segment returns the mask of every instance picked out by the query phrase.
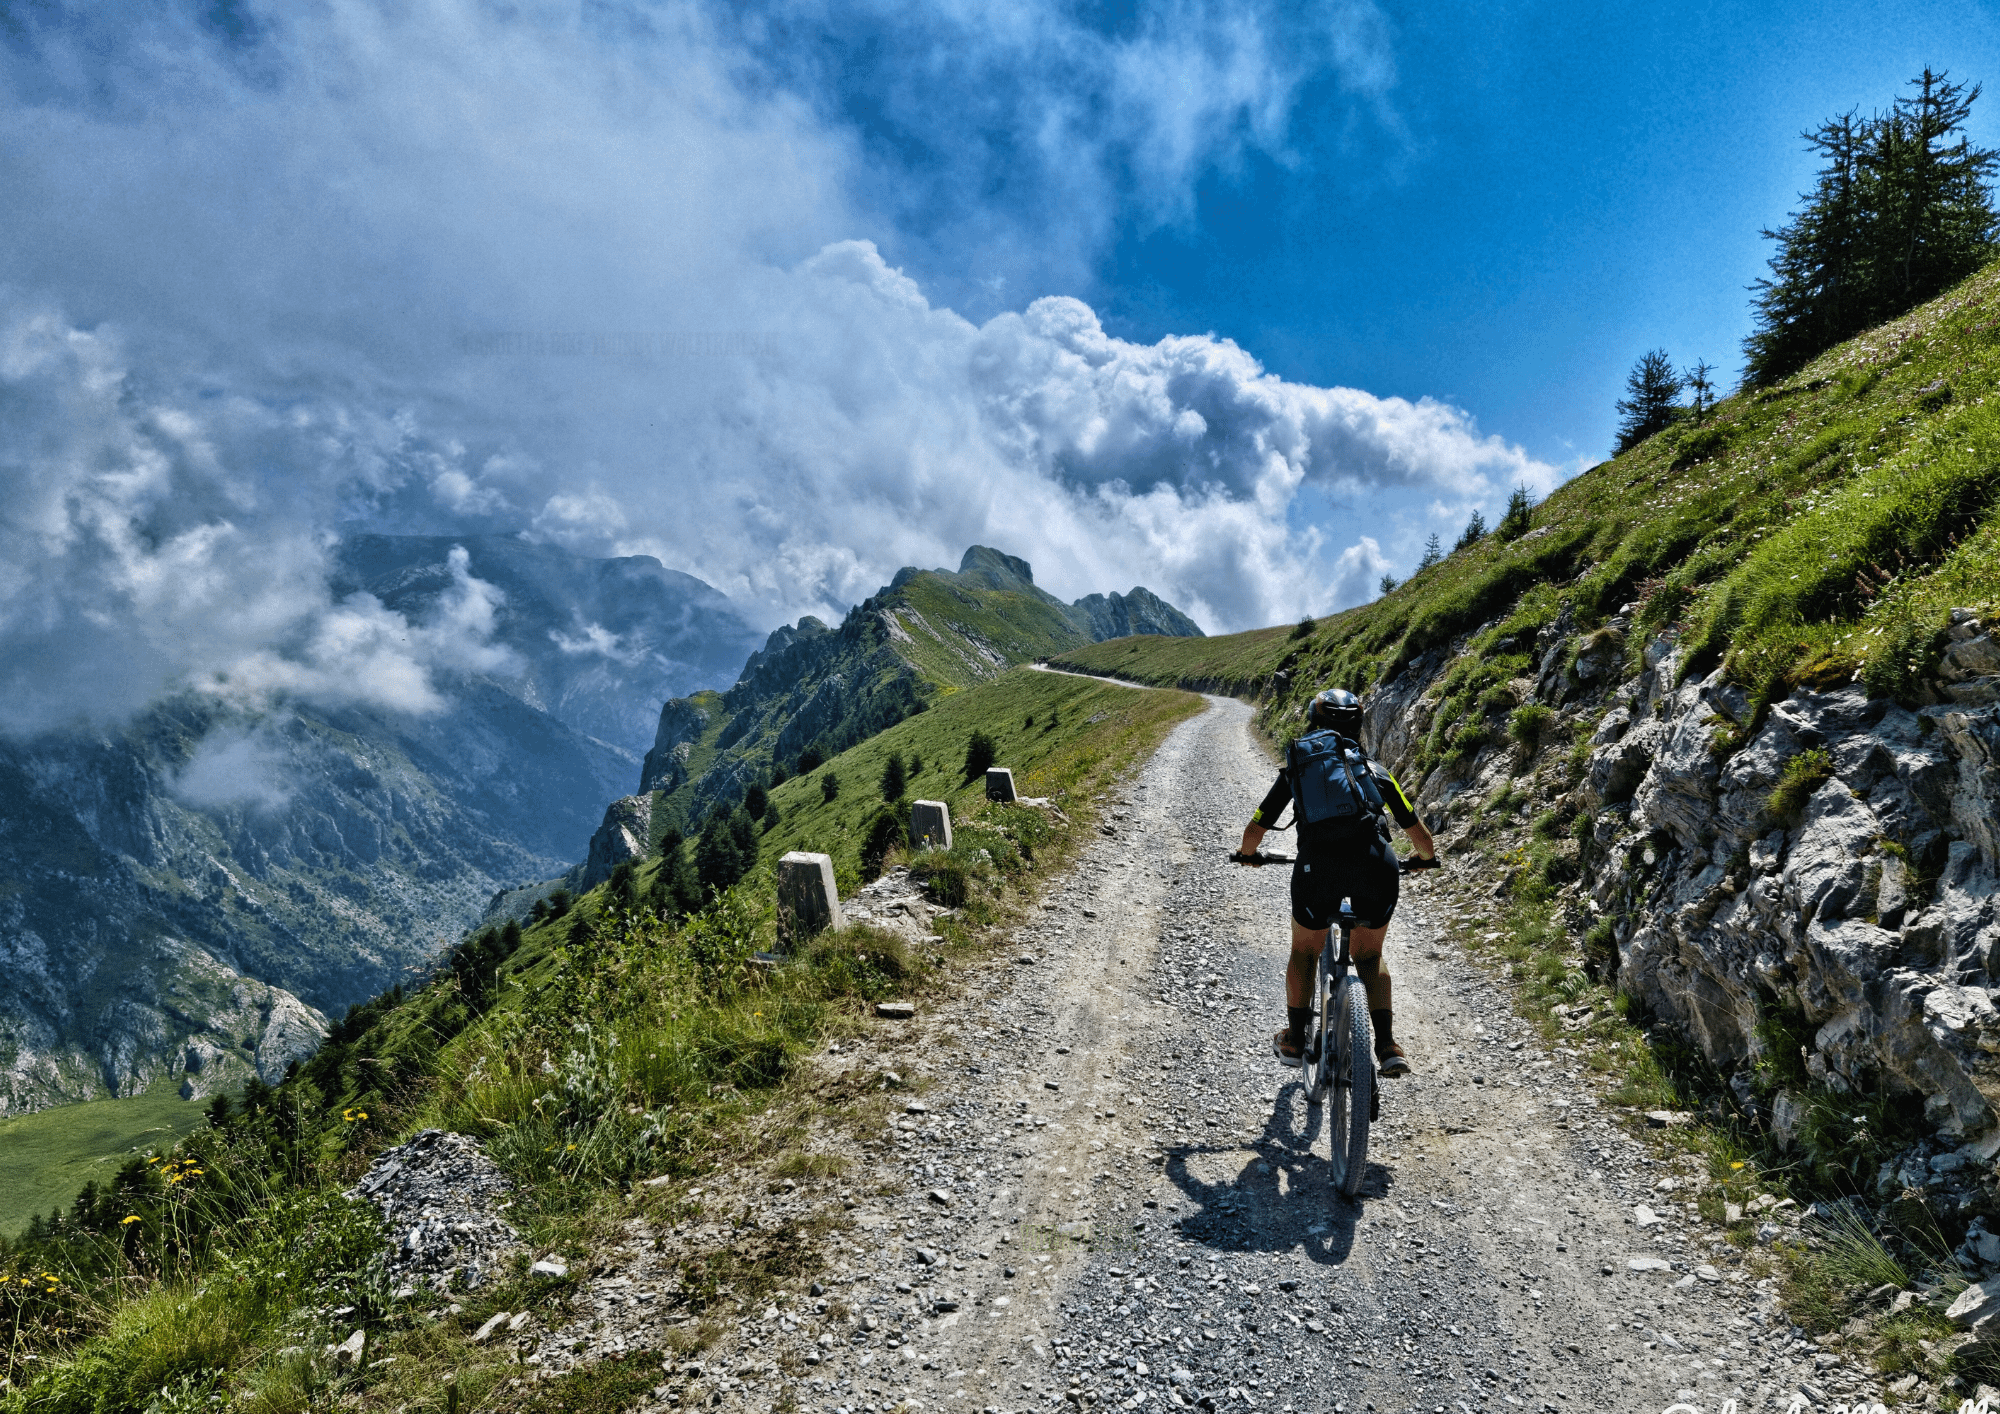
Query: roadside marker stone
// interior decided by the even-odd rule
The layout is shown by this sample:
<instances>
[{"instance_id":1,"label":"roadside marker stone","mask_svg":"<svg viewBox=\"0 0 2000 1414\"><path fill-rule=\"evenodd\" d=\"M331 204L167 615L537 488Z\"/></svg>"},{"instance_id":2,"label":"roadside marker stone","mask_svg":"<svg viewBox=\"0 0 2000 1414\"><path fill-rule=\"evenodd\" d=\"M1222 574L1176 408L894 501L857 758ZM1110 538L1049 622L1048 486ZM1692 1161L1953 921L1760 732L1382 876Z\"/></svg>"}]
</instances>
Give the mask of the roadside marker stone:
<instances>
[{"instance_id":1,"label":"roadside marker stone","mask_svg":"<svg viewBox=\"0 0 2000 1414\"><path fill-rule=\"evenodd\" d=\"M944 801L919 800L913 803L909 837L916 848L950 850L952 846L952 828L949 807Z\"/></svg>"},{"instance_id":2,"label":"roadside marker stone","mask_svg":"<svg viewBox=\"0 0 2000 1414\"><path fill-rule=\"evenodd\" d=\"M986 772L986 796L989 801L1012 803L1017 799L1011 768L993 767Z\"/></svg>"},{"instance_id":3,"label":"roadside marker stone","mask_svg":"<svg viewBox=\"0 0 2000 1414\"><path fill-rule=\"evenodd\" d=\"M779 927L781 939L790 944L796 944L825 929L842 927L844 922L830 855L795 851L786 854L780 859L779 882Z\"/></svg>"}]
</instances>

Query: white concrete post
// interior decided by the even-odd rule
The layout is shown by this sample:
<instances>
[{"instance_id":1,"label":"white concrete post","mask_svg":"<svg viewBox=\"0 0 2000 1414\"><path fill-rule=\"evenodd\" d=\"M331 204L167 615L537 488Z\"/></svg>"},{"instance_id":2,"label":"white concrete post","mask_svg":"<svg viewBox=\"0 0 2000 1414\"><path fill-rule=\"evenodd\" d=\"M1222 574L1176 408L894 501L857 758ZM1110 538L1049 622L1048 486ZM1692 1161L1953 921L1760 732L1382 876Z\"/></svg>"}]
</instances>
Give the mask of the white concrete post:
<instances>
[{"instance_id":1,"label":"white concrete post","mask_svg":"<svg viewBox=\"0 0 2000 1414\"><path fill-rule=\"evenodd\" d=\"M826 928L839 929L844 923L830 855L795 851L781 857L779 872L779 933L782 941L793 947Z\"/></svg>"},{"instance_id":2,"label":"white concrete post","mask_svg":"<svg viewBox=\"0 0 2000 1414\"><path fill-rule=\"evenodd\" d=\"M913 803L910 830L910 838L913 846L919 849L935 849L950 850L952 846L952 830L949 807L946 802L919 800Z\"/></svg>"},{"instance_id":3,"label":"white concrete post","mask_svg":"<svg viewBox=\"0 0 2000 1414\"><path fill-rule=\"evenodd\" d=\"M1013 802L1017 799L1011 768L994 767L986 771L986 793L988 800L1000 802Z\"/></svg>"}]
</instances>

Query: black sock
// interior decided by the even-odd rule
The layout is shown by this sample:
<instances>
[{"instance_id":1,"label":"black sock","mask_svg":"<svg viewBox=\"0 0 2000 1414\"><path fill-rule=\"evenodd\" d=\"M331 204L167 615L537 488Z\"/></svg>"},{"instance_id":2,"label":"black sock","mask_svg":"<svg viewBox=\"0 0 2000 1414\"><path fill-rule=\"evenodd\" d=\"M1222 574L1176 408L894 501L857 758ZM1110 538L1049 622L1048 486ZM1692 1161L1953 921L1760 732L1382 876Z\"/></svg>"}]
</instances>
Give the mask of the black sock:
<instances>
[{"instance_id":1,"label":"black sock","mask_svg":"<svg viewBox=\"0 0 2000 1414\"><path fill-rule=\"evenodd\" d=\"M1312 1013L1309 1007L1286 1007L1288 1024L1292 1038L1296 1044L1302 1047L1307 1044L1308 1036Z\"/></svg>"},{"instance_id":2,"label":"black sock","mask_svg":"<svg viewBox=\"0 0 2000 1414\"><path fill-rule=\"evenodd\" d=\"M1370 1012L1378 1050L1394 1044L1393 1029L1393 1012L1387 1008Z\"/></svg>"}]
</instances>

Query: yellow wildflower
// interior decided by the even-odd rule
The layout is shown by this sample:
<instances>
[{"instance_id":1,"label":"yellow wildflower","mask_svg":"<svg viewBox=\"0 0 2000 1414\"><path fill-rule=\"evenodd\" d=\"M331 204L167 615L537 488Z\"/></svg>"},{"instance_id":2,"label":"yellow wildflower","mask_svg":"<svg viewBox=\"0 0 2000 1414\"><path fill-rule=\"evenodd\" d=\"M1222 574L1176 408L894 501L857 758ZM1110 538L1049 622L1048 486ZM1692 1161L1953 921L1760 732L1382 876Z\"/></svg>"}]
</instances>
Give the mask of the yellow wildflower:
<instances>
[{"instance_id":1,"label":"yellow wildflower","mask_svg":"<svg viewBox=\"0 0 2000 1414\"><path fill-rule=\"evenodd\" d=\"M129 1215L120 1221L122 1226L141 1221L141 1218L137 1215Z\"/></svg>"}]
</instances>

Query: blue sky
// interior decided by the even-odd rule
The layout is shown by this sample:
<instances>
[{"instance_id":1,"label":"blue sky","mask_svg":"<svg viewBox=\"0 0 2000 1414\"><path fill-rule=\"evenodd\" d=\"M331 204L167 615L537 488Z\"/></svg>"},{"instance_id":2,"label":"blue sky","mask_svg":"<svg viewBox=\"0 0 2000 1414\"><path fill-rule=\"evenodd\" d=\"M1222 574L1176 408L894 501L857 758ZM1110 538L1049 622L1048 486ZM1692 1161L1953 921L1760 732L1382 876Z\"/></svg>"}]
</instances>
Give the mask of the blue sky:
<instances>
[{"instance_id":1,"label":"blue sky","mask_svg":"<svg viewBox=\"0 0 2000 1414\"><path fill-rule=\"evenodd\" d=\"M1092 299L1111 331L1142 342L1195 329L1232 337L1287 379L1452 401L1542 459L1561 464L1608 454L1625 371L1648 348L1664 346L1683 364L1702 357L1735 377L1748 324L1748 284L1763 273L1768 246L1757 231L1780 223L1811 180L1812 162L1796 135L1839 111L1883 109L1927 63L1976 82L2000 75L2000 30L1988 8L1967 4L1848 3L1727 5L1383 4L1377 41L1394 80L1364 94L1322 72L1304 83L1280 152L1253 151L1199 172L1191 209L1165 222L1142 201L1126 201L1084 287L1038 289ZM863 59L838 91L842 111L900 168L902 124L883 119L878 77ZM978 278L978 269L912 243L911 257L939 283ZM2000 117L1991 99L1975 109L1974 138L2000 147ZM1002 180L990 200L1036 199L1033 183ZM1106 28L1130 22L1131 6L1103 6ZM848 30L857 51L876 47L878 35Z\"/></svg>"},{"instance_id":2,"label":"blue sky","mask_svg":"<svg viewBox=\"0 0 2000 1414\"><path fill-rule=\"evenodd\" d=\"M903 565L953 565L971 542L1019 554L1063 597L1146 584L1219 633L1352 606L1522 482L1543 491L1607 452L1625 372L1651 346L1734 370L1765 242L1812 176L1798 133L1841 110L1881 108L1928 62L1972 82L2000 79L1993 19L1970 5L1606 6L1405 5L1398 0L1165 0L1089 6L1062 0L192 0L118 11L54 0L0 16L0 494L0 658L29 665L47 700L0 709L28 722L132 705L189 680L390 703L421 700L428 672L486 661L479 585L453 623L417 624L330 596L327 549L344 529L520 533L588 555L649 554L722 588L759 627L857 604ZM1995 97L1976 109L1975 138L2000 147Z\"/></svg>"}]
</instances>

